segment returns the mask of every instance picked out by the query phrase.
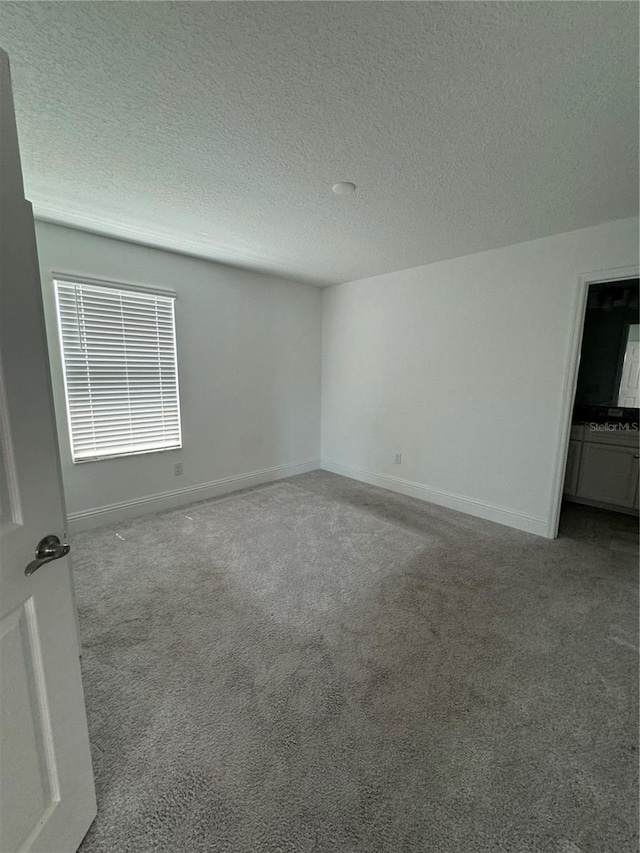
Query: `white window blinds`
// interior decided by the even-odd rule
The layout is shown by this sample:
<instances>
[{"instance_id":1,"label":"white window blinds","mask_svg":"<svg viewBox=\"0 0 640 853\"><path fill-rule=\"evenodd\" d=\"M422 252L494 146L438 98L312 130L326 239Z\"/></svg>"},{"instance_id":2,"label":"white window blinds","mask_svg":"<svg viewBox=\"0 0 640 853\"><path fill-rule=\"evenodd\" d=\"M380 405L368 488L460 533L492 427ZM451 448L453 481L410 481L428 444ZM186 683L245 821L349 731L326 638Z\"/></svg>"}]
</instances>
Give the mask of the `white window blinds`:
<instances>
[{"instance_id":1,"label":"white window blinds","mask_svg":"<svg viewBox=\"0 0 640 853\"><path fill-rule=\"evenodd\" d=\"M147 452L181 447L181 432L176 347L174 297L97 285L56 280L55 284L64 372L68 417L73 459L78 462L105 457Z\"/></svg>"}]
</instances>

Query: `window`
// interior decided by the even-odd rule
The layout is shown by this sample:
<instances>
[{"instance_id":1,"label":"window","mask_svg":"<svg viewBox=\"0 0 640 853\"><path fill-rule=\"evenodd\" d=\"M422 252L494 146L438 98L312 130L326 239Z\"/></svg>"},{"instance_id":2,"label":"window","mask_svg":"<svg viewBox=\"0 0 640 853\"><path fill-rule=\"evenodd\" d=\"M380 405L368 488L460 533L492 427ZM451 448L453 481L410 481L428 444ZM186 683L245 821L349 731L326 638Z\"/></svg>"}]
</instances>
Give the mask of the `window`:
<instances>
[{"instance_id":1,"label":"window","mask_svg":"<svg viewBox=\"0 0 640 853\"><path fill-rule=\"evenodd\" d=\"M177 448L181 447L181 432L176 350L174 296L56 279L55 284L71 447L74 462Z\"/></svg>"}]
</instances>

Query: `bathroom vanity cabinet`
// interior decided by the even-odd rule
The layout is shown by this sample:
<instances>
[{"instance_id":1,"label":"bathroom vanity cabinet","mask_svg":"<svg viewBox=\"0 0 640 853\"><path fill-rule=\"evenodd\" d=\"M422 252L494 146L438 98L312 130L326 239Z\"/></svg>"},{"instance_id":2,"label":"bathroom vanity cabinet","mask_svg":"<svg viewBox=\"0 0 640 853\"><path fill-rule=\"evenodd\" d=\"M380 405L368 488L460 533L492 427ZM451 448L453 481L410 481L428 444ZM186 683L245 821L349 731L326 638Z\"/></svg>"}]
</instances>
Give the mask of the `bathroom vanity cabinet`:
<instances>
[{"instance_id":1,"label":"bathroom vanity cabinet","mask_svg":"<svg viewBox=\"0 0 640 853\"><path fill-rule=\"evenodd\" d=\"M639 440L639 433L635 431L625 431L607 424L573 424L571 431L564 487L564 499L634 514L638 514Z\"/></svg>"}]
</instances>

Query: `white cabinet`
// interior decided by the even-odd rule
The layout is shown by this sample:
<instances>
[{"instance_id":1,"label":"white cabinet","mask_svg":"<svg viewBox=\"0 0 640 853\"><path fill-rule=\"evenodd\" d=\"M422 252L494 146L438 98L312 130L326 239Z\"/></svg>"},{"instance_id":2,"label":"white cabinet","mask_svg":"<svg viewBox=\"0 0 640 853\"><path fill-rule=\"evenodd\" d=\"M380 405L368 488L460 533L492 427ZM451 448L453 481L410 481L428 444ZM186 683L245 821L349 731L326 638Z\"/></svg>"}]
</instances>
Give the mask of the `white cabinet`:
<instances>
[{"instance_id":1,"label":"white cabinet","mask_svg":"<svg viewBox=\"0 0 640 853\"><path fill-rule=\"evenodd\" d=\"M569 444L564 489L564 496L571 500L633 513L638 511L638 487L639 463L638 434L616 430L602 430L573 427Z\"/></svg>"},{"instance_id":2,"label":"white cabinet","mask_svg":"<svg viewBox=\"0 0 640 853\"><path fill-rule=\"evenodd\" d=\"M564 487L564 495L573 496L576 494L582 446L582 441L571 438L569 442Z\"/></svg>"},{"instance_id":3,"label":"white cabinet","mask_svg":"<svg viewBox=\"0 0 640 853\"><path fill-rule=\"evenodd\" d=\"M584 442L582 451L576 496L603 503L612 504L623 507L632 507L634 503L638 479L638 452L629 447L599 443Z\"/></svg>"}]
</instances>

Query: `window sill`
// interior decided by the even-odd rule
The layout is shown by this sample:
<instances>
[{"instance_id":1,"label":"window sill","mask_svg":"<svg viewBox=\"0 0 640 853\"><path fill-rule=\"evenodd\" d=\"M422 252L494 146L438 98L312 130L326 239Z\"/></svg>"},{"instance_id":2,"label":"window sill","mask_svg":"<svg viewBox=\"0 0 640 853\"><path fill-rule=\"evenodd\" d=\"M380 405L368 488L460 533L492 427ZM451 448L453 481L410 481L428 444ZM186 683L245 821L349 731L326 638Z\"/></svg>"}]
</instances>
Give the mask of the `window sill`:
<instances>
[{"instance_id":1,"label":"window sill","mask_svg":"<svg viewBox=\"0 0 640 853\"><path fill-rule=\"evenodd\" d=\"M169 451L182 449L182 444L166 447L140 450L123 453L119 453L76 459L72 459L72 463L75 465L123 458L161 453Z\"/></svg>"}]
</instances>

